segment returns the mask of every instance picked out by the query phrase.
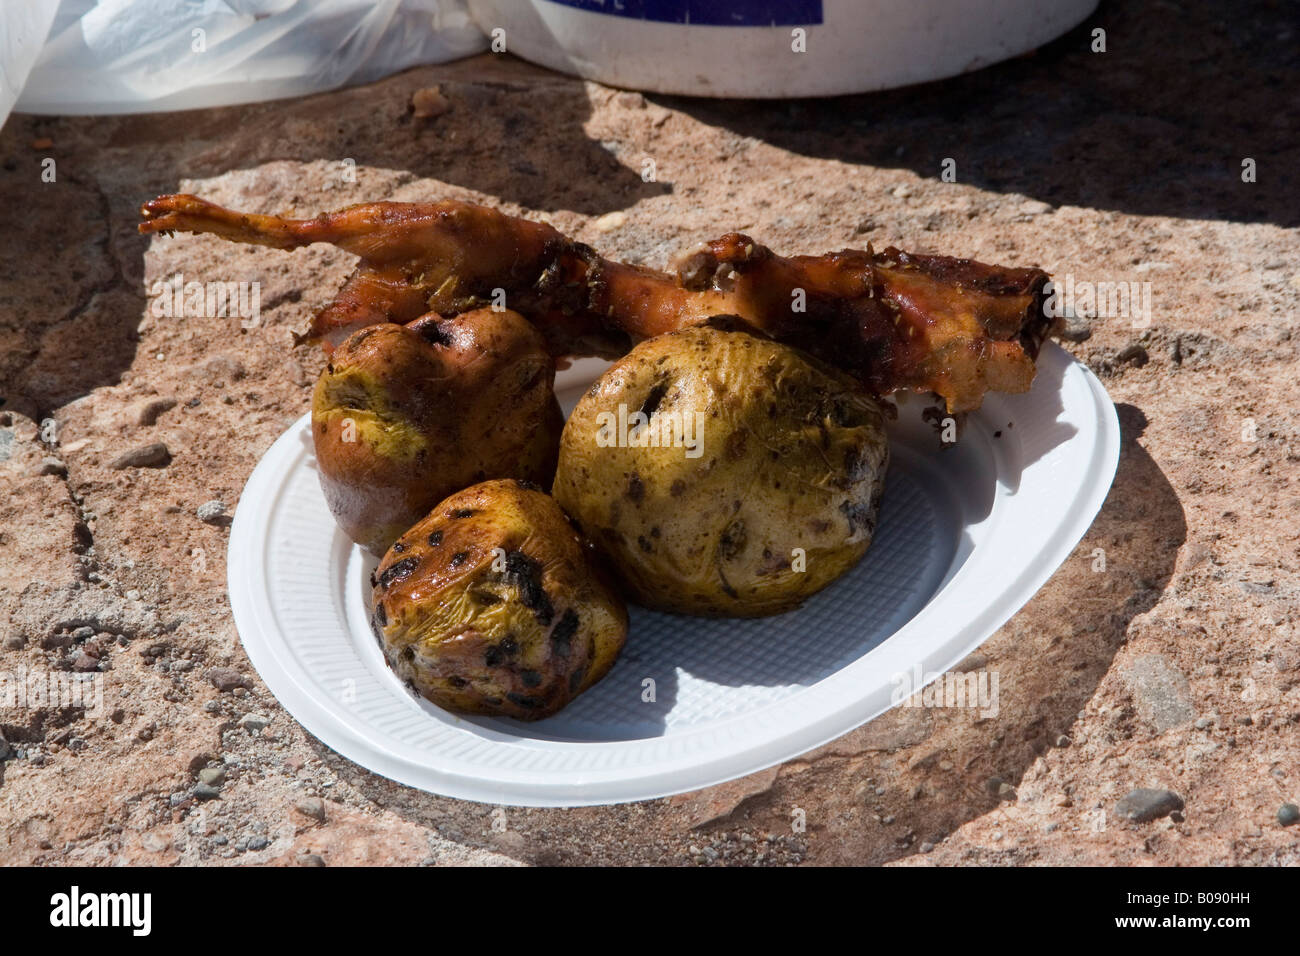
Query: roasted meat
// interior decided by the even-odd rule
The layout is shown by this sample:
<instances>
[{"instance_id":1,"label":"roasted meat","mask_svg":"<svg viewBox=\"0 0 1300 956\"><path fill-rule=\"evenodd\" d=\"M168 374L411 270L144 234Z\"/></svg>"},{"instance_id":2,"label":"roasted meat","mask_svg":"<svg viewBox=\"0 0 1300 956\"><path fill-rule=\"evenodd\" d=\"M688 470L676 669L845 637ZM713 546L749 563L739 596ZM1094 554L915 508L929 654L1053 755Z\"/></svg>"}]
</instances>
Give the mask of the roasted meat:
<instances>
[{"instance_id":1,"label":"roasted meat","mask_svg":"<svg viewBox=\"0 0 1300 956\"><path fill-rule=\"evenodd\" d=\"M1037 268L1008 268L943 256L908 254L892 247L782 258L741 233L729 233L684 256L675 275L607 260L549 226L467 202L367 203L305 220L232 212L191 195L168 195L145 203L140 231L205 233L286 250L326 241L358 256L361 263L335 299L315 316L307 337L330 348L359 327L382 322L406 323L430 311L447 317L487 305L507 306L537 325L553 355L621 355L642 339L727 316L845 370L879 396L902 390L937 393L952 413L978 408L986 391L1024 392L1032 384L1035 357L1050 324L1041 306L1048 275Z\"/></svg>"}]
</instances>

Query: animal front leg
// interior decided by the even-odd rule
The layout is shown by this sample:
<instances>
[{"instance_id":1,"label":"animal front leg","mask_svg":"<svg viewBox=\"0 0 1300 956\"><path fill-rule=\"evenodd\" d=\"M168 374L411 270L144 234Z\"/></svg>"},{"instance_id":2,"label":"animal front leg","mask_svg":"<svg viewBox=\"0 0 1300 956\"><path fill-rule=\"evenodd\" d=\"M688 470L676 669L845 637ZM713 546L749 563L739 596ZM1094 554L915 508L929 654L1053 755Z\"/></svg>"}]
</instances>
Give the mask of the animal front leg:
<instances>
[{"instance_id":1,"label":"animal front leg","mask_svg":"<svg viewBox=\"0 0 1300 956\"><path fill-rule=\"evenodd\" d=\"M387 322L406 323L427 313L429 309L424 289L409 282L402 269L380 269L361 265L345 283L334 299L317 312L306 335L295 337L296 343L307 342L318 343L329 352L359 328Z\"/></svg>"}]
</instances>

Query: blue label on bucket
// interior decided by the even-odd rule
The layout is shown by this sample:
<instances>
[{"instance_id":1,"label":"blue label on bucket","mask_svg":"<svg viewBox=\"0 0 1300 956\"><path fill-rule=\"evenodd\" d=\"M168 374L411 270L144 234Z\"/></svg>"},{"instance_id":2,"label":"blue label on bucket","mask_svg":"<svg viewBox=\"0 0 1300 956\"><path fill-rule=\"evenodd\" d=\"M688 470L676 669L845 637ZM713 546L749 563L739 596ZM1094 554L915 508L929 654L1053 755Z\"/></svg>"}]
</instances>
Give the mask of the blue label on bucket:
<instances>
[{"instance_id":1,"label":"blue label on bucket","mask_svg":"<svg viewBox=\"0 0 1300 956\"><path fill-rule=\"evenodd\" d=\"M823 23L822 0L548 0L552 2L594 13L651 21L711 26L740 26L753 27L814 25Z\"/></svg>"}]
</instances>

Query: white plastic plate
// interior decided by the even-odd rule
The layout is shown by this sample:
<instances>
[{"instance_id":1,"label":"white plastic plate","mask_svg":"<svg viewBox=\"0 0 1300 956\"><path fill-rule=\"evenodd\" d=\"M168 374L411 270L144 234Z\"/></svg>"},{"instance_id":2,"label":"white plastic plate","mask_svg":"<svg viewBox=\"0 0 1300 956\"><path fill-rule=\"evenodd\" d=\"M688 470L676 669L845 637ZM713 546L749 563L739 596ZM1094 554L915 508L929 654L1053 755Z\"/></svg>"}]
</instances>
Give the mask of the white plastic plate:
<instances>
[{"instance_id":1,"label":"white plastic plate","mask_svg":"<svg viewBox=\"0 0 1300 956\"><path fill-rule=\"evenodd\" d=\"M961 661L1025 603L1072 551L1106 498L1118 460L1119 430L1114 408L1099 381L1063 349L1048 342L1040 355L1035 386L1026 396L991 394L967 421L956 445L942 450L935 430L920 420L921 400L905 401L891 430L892 459L875 542L856 568L794 612L759 620L707 620L632 609L629 642L613 671L557 716L536 722L454 716L414 696L389 670L367 619L368 575L376 564L338 530L319 490L307 416L276 441L254 470L240 499L229 547L229 594L237 627L253 665L286 709L325 744L373 772L434 793L495 804L567 806L642 800L702 788L782 762L844 734L895 704L901 675L944 673ZM567 410L601 366L584 361L561 375L556 384Z\"/></svg>"}]
</instances>

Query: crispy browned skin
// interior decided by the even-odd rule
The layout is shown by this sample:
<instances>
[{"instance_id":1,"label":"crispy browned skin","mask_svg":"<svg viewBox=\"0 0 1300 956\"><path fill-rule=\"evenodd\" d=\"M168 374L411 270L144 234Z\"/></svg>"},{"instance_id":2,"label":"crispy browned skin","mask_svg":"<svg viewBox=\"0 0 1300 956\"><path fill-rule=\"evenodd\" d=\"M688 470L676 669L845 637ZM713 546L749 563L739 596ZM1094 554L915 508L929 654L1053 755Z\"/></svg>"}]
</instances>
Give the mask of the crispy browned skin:
<instances>
[{"instance_id":1,"label":"crispy browned skin","mask_svg":"<svg viewBox=\"0 0 1300 956\"><path fill-rule=\"evenodd\" d=\"M359 327L385 321L406 323L427 312L452 315L485 305L501 289L509 306L539 326L553 354L620 356L636 341L723 315L734 316L775 339L799 347L853 374L879 396L901 390L937 393L953 413L978 408L986 390L1025 392L1033 381L1035 357L1049 326L1040 304L1048 274L1036 268L1006 268L945 256L912 255L890 247L880 252L847 250L820 256L780 257L739 232L725 235L684 258L675 275L607 260L549 226L465 202L361 204L306 220L233 212L189 195L170 195L145 203L140 232L192 231L286 250L326 241L357 255L362 262L335 299L316 315L308 337L331 347Z\"/></svg>"}]
</instances>

